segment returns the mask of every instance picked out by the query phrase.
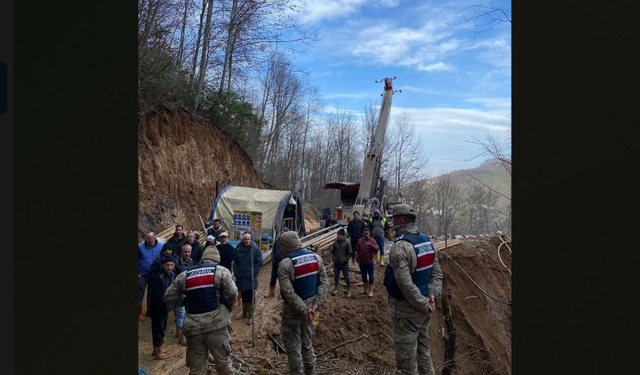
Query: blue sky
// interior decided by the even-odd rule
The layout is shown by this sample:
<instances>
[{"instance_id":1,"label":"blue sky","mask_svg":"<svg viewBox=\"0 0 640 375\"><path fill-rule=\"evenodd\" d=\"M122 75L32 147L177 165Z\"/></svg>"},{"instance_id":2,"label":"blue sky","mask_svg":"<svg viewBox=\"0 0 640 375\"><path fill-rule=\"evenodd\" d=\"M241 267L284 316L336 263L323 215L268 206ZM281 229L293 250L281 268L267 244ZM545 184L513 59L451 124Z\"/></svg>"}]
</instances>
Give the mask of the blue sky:
<instances>
[{"instance_id":1,"label":"blue sky","mask_svg":"<svg viewBox=\"0 0 640 375\"><path fill-rule=\"evenodd\" d=\"M424 139L425 154L430 157L428 168L432 175L478 166L483 160L453 161L472 158L480 152L479 148L466 142L469 138L464 130L482 135L488 133L506 137L511 121L511 24L504 22L483 33L475 33L467 26L453 25L464 20L462 14L471 2L478 4L480 0L446 1L372 0L296 0L303 7L297 17L311 26L320 27L320 39L304 48L304 53L295 55L295 64L307 70L329 107L338 103L340 107L361 113L370 100L380 102L383 85L373 81L395 76L394 89L401 89L402 93L394 95L391 116L406 108L412 115L419 133ZM511 14L511 2L507 1L485 3L506 10Z\"/></svg>"}]
</instances>

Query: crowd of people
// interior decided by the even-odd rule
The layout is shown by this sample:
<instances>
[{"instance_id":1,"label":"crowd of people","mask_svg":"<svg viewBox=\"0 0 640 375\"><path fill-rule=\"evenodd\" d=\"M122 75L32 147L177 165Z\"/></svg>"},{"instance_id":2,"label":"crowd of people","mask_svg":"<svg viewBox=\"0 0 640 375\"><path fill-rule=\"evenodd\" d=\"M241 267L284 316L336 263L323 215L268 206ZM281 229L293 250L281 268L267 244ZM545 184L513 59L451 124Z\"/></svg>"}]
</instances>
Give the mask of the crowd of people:
<instances>
[{"instance_id":1,"label":"crowd of people","mask_svg":"<svg viewBox=\"0 0 640 375\"><path fill-rule=\"evenodd\" d=\"M252 322L259 272L263 265L262 251L257 246L251 233L244 233L238 246L229 245L229 234L220 227L220 219L215 219L202 245L193 231L184 235L183 225L176 225L174 235L163 244L159 243L154 233L150 232L139 246L138 320L144 321L143 306L145 291L147 295L147 315L152 321L153 358L160 360L170 358L166 350L162 349L169 313L174 312L178 342L187 347L186 361L191 374L206 374L207 353L213 356L218 374L232 374L229 343L231 331L231 310L242 303L242 317L249 326ZM428 326L441 290L442 275L431 238L419 232L415 224L415 212L409 205L402 204L394 207L392 219L395 236L383 282L388 299L388 311L392 318L391 336L394 342L396 365L401 374L434 374L428 344ZM284 227L272 246L272 267L268 298L275 297L275 287L278 282L283 303L281 333L287 354L290 374L315 374L315 357L312 344L313 322L325 301L330 284L321 256L303 247L296 232ZM334 276L331 294L335 296L340 293L340 274L346 282L346 298L352 298L348 264L357 262L362 276L362 293L371 298L374 294L374 264L384 265L384 239L390 228L388 220L377 209L369 220L361 220L357 210L345 229L340 227L330 249Z\"/></svg>"}]
</instances>

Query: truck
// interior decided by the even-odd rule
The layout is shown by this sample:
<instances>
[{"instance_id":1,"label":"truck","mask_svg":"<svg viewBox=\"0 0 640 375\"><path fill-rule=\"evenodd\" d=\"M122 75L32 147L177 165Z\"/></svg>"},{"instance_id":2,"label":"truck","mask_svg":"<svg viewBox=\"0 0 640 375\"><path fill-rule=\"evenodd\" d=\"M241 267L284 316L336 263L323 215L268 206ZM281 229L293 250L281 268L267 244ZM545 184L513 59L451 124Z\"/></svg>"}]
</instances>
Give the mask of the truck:
<instances>
[{"instance_id":1,"label":"truck","mask_svg":"<svg viewBox=\"0 0 640 375\"><path fill-rule=\"evenodd\" d=\"M380 176L384 140L394 93L402 91L393 89L393 81L396 77L383 79L375 83L384 83L384 92L377 123L372 135L369 148L364 158L362 178L360 182L332 182L324 185L323 189L340 189L340 205L336 209L336 219L340 225L346 225L353 216L353 212L357 210L362 217L371 216L376 209L380 210L382 214L388 216L390 205L385 194L385 188L388 182Z\"/></svg>"}]
</instances>

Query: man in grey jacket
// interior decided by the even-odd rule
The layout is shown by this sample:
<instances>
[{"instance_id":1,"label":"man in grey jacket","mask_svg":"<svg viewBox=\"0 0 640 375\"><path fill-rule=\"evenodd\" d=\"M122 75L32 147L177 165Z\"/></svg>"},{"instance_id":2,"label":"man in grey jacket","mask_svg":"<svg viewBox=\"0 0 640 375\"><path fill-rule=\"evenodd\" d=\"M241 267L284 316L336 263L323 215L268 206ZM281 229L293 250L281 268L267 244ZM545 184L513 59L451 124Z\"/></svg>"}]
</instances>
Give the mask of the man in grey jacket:
<instances>
[{"instance_id":1,"label":"man in grey jacket","mask_svg":"<svg viewBox=\"0 0 640 375\"><path fill-rule=\"evenodd\" d=\"M278 278L283 299L283 307L281 329L282 337L288 357L289 373L293 375L315 375L315 356L312 344L313 322L325 300L328 288L328 279L321 257L309 250L303 248L296 231L290 231L280 235L281 249L284 256L278 268Z\"/></svg>"},{"instance_id":2,"label":"man in grey jacket","mask_svg":"<svg viewBox=\"0 0 640 375\"><path fill-rule=\"evenodd\" d=\"M229 270L216 264L220 260L218 251L214 247L205 249L201 259L201 263L178 275L173 283L165 293L164 298L167 304L182 304L182 295L186 296L185 305L186 309L183 330L187 343L187 364L190 369L189 375L206 375L208 350L213 355L217 374L232 375L232 363L230 359L229 330L231 323L231 312L237 292L236 287Z\"/></svg>"},{"instance_id":3,"label":"man in grey jacket","mask_svg":"<svg viewBox=\"0 0 640 375\"><path fill-rule=\"evenodd\" d=\"M416 216L412 207L406 204L400 204L393 208L393 221L396 239L389 253L389 264L386 269L384 283L388 293L388 310L392 319L392 338L394 342L396 366L402 374L419 375L432 375L434 372L428 344L428 329L431 318L436 307L436 299L440 297L443 276L437 258L437 253L429 237L419 232L415 224Z\"/></svg>"}]
</instances>

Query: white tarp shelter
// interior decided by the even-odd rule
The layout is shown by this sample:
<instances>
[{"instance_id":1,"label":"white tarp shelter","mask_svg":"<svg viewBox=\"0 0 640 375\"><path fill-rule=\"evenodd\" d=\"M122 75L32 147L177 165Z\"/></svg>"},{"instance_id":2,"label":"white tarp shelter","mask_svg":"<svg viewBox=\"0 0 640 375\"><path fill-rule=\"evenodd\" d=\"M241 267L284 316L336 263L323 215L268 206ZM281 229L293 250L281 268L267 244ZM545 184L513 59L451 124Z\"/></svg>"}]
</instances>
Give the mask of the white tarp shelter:
<instances>
[{"instance_id":1,"label":"white tarp shelter","mask_svg":"<svg viewBox=\"0 0 640 375\"><path fill-rule=\"evenodd\" d=\"M283 226L288 226L282 222L287 216L293 216L294 227L298 233L304 235L305 231L302 201L295 192L280 190L272 190L235 186L228 186L220 192L215 201L214 206L209 218L209 222L216 218L221 220L222 227L228 231L244 231L244 228L249 228L253 231L269 235L275 239L279 234ZM292 197L296 203L293 207L293 212L286 209Z\"/></svg>"}]
</instances>

